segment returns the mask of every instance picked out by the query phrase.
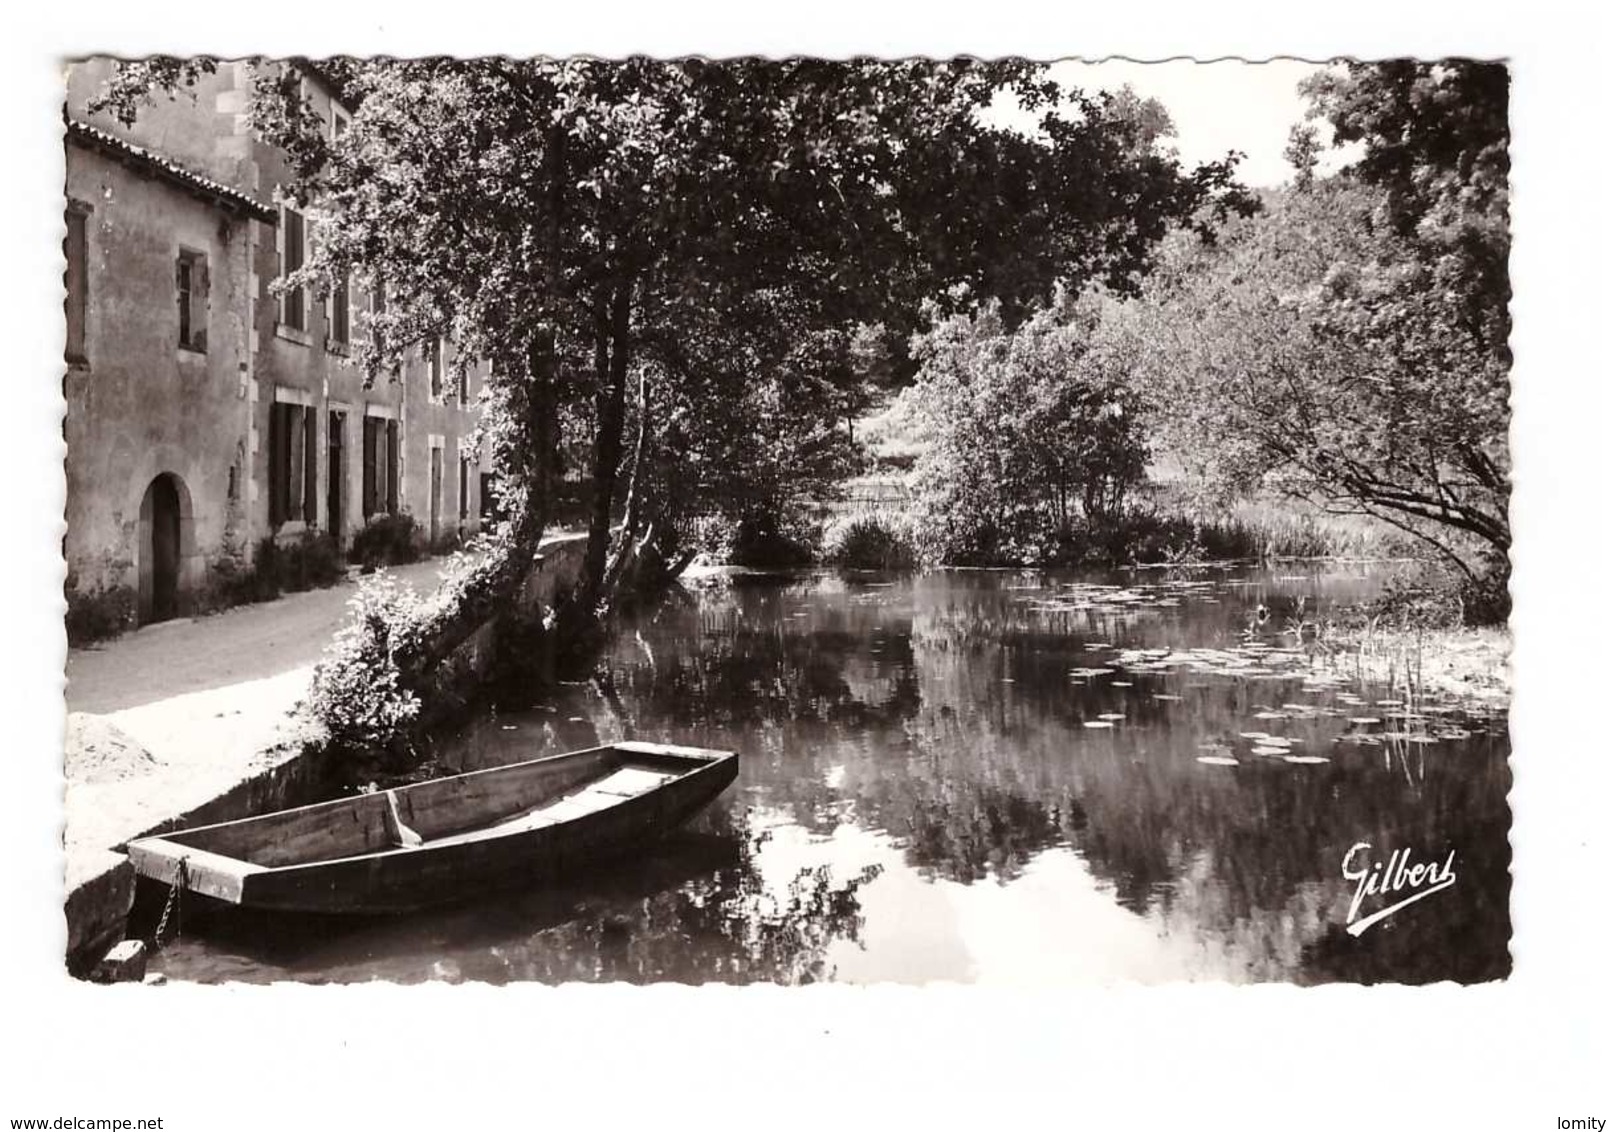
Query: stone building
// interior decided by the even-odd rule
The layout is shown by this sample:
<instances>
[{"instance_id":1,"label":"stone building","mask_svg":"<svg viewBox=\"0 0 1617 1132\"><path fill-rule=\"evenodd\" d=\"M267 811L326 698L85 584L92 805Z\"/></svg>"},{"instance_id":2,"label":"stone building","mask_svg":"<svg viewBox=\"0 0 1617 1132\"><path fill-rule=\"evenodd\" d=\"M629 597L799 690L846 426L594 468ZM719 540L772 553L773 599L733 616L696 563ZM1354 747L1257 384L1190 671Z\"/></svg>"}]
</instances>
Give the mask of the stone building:
<instances>
[{"instance_id":1,"label":"stone building","mask_svg":"<svg viewBox=\"0 0 1617 1132\"><path fill-rule=\"evenodd\" d=\"M274 295L269 284L304 261L312 235L310 220L277 192L288 176L284 156L253 133L247 113L257 67L289 64L222 63L189 90L144 107L132 128L83 108L112 70L110 60L89 60L69 70L66 126L67 538L69 605L97 606L105 619L144 624L210 604L217 577L249 566L262 539L288 543L325 532L345 548L366 524L401 511L416 518L419 543L442 546L476 529L485 460L461 457L460 444L474 426L481 373L456 382L448 342L425 348L396 377L367 387L350 354L378 297L351 286L322 297L305 288ZM353 111L317 70L298 70L305 98L334 134L345 129Z\"/></svg>"}]
</instances>

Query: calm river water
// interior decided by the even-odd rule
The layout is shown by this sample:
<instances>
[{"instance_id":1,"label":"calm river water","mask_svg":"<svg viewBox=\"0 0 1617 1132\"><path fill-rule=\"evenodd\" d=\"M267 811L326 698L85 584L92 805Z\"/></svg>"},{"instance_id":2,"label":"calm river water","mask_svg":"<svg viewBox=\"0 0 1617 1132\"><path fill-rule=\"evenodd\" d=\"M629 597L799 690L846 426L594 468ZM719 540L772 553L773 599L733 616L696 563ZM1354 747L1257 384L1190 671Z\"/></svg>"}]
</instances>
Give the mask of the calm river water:
<instances>
[{"instance_id":1,"label":"calm river water","mask_svg":"<svg viewBox=\"0 0 1617 1132\"><path fill-rule=\"evenodd\" d=\"M1378 588L1374 566L1289 564L1277 570L1144 571L1107 576L965 571L906 576L722 576L679 591L623 626L593 682L558 687L539 708L480 719L452 744L445 761L468 770L627 737L738 750L741 775L730 791L650 859L620 863L558 889L513 894L397 921L273 921L234 915L189 931L153 964L171 978L205 981L773 981L1066 983L1196 981L1483 981L1509 973L1508 737L1504 719L1437 700L1401 704L1348 654L1327 657L1285 628L1301 597L1303 619ZM1355 885L1343 877L1343 857L1360 841L1367 864L1409 848L1411 864L1453 857L1454 884L1352 936L1346 930ZM1409 895L1366 895L1360 917ZM1272 611L1266 624L1252 624L1259 602Z\"/></svg>"}]
</instances>

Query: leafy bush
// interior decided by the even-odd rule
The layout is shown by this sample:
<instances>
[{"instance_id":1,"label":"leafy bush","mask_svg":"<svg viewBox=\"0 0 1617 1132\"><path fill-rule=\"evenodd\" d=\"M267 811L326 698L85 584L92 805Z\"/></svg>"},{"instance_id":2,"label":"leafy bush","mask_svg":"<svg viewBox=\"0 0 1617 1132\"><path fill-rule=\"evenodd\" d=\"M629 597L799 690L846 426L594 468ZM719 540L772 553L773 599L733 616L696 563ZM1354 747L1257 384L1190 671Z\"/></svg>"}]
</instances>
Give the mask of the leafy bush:
<instances>
[{"instance_id":1,"label":"leafy bush","mask_svg":"<svg viewBox=\"0 0 1617 1132\"><path fill-rule=\"evenodd\" d=\"M402 687L394 653L418 622L420 600L413 591L384 574L366 579L349 603L352 613L349 623L338 632L314 670L308 706L314 718L323 725L337 748L355 754L397 749L422 709L419 697Z\"/></svg>"},{"instance_id":2,"label":"leafy bush","mask_svg":"<svg viewBox=\"0 0 1617 1132\"><path fill-rule=\"evenodd\" d=\"M341 553L333 536L322 532L304 532L284 543L271 535L261 539L254 550L252 571L242 571L239 562L227 556L214 562L214 589L222 597L221 605L273 600L284 593L329 587L342 579L345 573Z\"/></svg>"},{"instance_id":3,"label":"leafy bush","mask_svg":"<svg viewBox=\"0 0 1617 1132\"><path fill-rule=\"evenodd\" d=\"M733 537L729 561L735 565L764 568L805 566L814 563L819 540L817 527L807 514L797 509L788 508L782 513L772 509L752 511L741 518Z\"/></svg>"},{"instance_id":4,"label":"leafy bush","mask_svg":"<svg viewBox=\"0 0 1617 1132\"><path fill-rule=\"evenodd\" d=\"M1507 623L1514 605L1509 588L1510 569L1508 560L1492 560L1479 576L1461 580L1459 591L1463 618L1467 625L1483 626Z\"/></svg>"},{"instance_id":5,"label":"leafy bush","mask_svg":"<svg viewBox=\"0 0 1617 1132\"><path fill-rule=\"evenodd\" d=\"M418 560L418 524L408 512L376 515L354 536L349 552L349 560L360 565L365 573L370 573L382 566L394 566L407 564Z\"/></svg>"},{"instance_id":6,"label":"leafy bush","mask_svg":"<svg viewBox=\"0 0 1617 1132\"><path fill-rule=\"evenodd\" d=\"M280 548L276 557L279 571L275 580L284 592L300 592L313 588L323 588L334 584L344 576L345 570L340 550L333 536L322 532L304 532L294 541Z\"/></svg>"},{"instance_id":7,"label":"leafy bush","mask_svg":"<svg viewBox=\"0 0 1617 1132\"><path fill-rule=\"evenodd\" d=\"M902 395L902 410L922 424L928 440L918 462L914 481L929 517L928 534L943 561L972 564L1037 561L1057 555L1061 545L1122 517L1127 490L1143 479L1147 457L1144 408L1133 389L1121 308L1092 295L1060 295L1012 329L994 304L941 321L914 342L920 369L914 385Z\"/></svg>"},{"instance_id":8,"label":"leafy bush","mask_svg":"<svg viewBox=\"0 0 1617 1132\"><path fill-rule=\"evenodd\" d=\"M881 570L907 570L915 568L919 560L912 522L901 514L875 511L834 520L825 530L822 554L825 561L845 568Z\"/></svg>"},{"instance_id":9,"label":"leafy bush","mask_svg":"<svg viewBox=\"0 0 1617 1132\"><path fill-rule=\"evenodd\" d=\"M65 625L69 646L76 647L116 636L133 626L136 616L136 593L129 586L113 586L86 593L78 590L75 577L69 575L65 590L67 609Z\"/></svg>"},{"instance_id":10,"label":"leafy bush","mask_svg":"<svg viewBox=\"0 0 1617 1132\"><path fill-rule=\"evenodd\" d=\"M1488 626L1506 623L1511 608L1508 562L1486 562L1480 572L1470 575L1450 566L1426 564L1395 575L1385 583L1380 594L1363 608L1364 617L1392 627L1434 629L1449 629L1465 626Z\"/></svg>"},{"instance_id":11,"label":"leafy bush","mask_svg":"<svg viewBox=\"0 0 1617 1132\"><path fill-rule=\"evenodd\" d=\"M815 560L819 537L817 526L805 510L789 507L784 515L772 509L758 508L738 518L720 515L698 517L693 526L696 545L708 560L731 565L764 568L783 568L811 565Z\"/></svg>"}]
</instances>

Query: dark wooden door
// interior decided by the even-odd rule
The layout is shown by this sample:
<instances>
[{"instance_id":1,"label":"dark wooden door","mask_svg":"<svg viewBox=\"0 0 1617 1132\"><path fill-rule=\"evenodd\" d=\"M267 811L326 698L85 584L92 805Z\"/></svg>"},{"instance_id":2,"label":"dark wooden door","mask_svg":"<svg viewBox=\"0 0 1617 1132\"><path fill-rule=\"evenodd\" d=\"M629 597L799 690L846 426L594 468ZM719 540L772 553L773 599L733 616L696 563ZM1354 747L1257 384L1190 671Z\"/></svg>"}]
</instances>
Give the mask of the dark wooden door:
<instances>
[{"instance_id":1,"label":"dark wooden door","mask_svg":"<svg viewBox=\"0 0 1617 1132\"><path fill-rule=\"evenodd\" d=\"M429 501L430 535L432 541L435 545L440 536L443 469L443 450L439 447L435 447L430 450Z\"/></svg>"},{"instance_id":2,"label":"dark wooden door","mask_svg":"<svg viewBox=\"0 0 1617 1132\"><path fill-rule=\"evenodd\" d=\"M343 446L344 442L345 414L333 411L328 414L328 458L327 529L340 543L344 533L343 493L346 471Z\"/></svg>"},{"instance_id":3,"label":"dark wooden door","mask_svg":"<svg viewBox=\"0 0 1617 1132\"><path fill-rule=\"evenodd\" d=\"M177 614L181 534L181 517L179 496L171 478L165 474L154 479L149 487L152 577L152 591L150 620L154 622L173 618Z\"/></svg>"}]
</instances>

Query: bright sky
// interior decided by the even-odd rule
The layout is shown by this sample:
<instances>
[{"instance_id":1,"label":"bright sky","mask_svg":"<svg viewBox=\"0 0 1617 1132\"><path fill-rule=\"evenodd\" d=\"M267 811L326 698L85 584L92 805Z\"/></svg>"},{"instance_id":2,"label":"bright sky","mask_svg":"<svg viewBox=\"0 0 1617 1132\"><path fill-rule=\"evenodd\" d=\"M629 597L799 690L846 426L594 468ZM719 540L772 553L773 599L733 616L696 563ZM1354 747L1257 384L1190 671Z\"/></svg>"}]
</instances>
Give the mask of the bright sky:
<instances>
[{"instance_id":1,"label":"bright sky","mask_svg":"<svg viewBox=\"0 0 1617 1132\"><path fill-rule=\"evenodd\" d=\"M1296 88L1303 79L1321 69L1320 64L1283 60L1255 64L1234 60L1205 63L1182 60L1152 64L1110 59L1097 63L1070 60L1054 64L1051 74L1064 84L1092 91L1130 86L1141 98L1154 98L1164 106L1178 131L1172 143L1187 166L1221 158L1231 149L1247 154L1238 167L1238 178L1251 187L1275 186L1290 179L1293 171L1282 156L1291 125L1303 120L1306 107ZM1345 155L1321 154L1320 172L1330 172L1344 161ZM1018 112L1012 107L996 108L995 117L1013 121Z\"/></svg>"}]
</instances>

